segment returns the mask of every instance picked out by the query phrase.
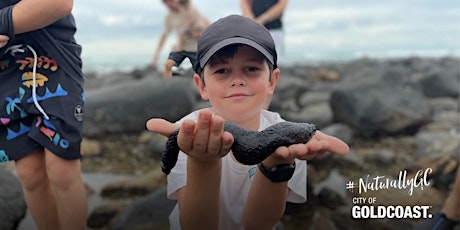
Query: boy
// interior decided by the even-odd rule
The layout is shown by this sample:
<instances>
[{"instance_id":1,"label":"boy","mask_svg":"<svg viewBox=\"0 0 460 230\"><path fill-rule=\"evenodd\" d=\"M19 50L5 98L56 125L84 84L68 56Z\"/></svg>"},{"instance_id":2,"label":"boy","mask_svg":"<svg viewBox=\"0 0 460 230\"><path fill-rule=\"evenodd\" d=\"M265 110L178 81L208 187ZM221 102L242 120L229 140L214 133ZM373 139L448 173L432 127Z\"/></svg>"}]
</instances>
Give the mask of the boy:
<instances>
[{"instance_id":1,"label":"boy","mask_svg":"<svg viewBox=\"0 0 460 230\"><path fill-rule=\"evenodd\" d=\"M180 125L178 144L181 150L177 164L168 176L168 197L179 201L170 216L171 229L272 229L283 215L286 201L300 203L306 201L306 160L328 151L344 154L348 152L348 146L340 140L317 131L313 138L306 144L296 144L286 147L280 147L272 154L258 165L244 165L237 162L229 151L233 141L233 135L223 131L224 120L233 122L249 130L262 130L283 120L278 114L264 110L266 98L273 94L280 72L277 66L277 56L273 40L268 30L253 20L237 15L232 15L221 19L210 25L199 38L194 80L203 99L210 101L212 108L193 112L174 124L161 119L152 119L147 122L147 129L168 136Z\"/></svg>"},{"instance_id":2,"label":"boy","mask_svg":"<svg viewBox=\"0 0 460 230\"><path fill-rule=\"evenodd\" d=\"M80 174L80 145L82 138L82 126L84 98L80 55L81 47L75 42L74 35L76 30L74 18L71 14L73 0L1 0L0 5L0 43L0 78L2 82L0 86L0 162L15 161L17 175L22 186L26 204L35 222L39 229L85 229L87 213L86 193Z\"/></svg>"},{"instance_id":3,"label":"boy","mask_svg":"<svg viewBox=\"0 0 460 230\"><path fill-rule=\"evenodd\" d=\"M202 31L209 25L209 21L203 16L201 14L189 0L162 0L169 10L165 18L163 32L162 34L153 58L152 65L156 67L159 54L169 33L175 31L177 35L178 42L174 48L169 54L168 58L165 62L163 76L166 78L171 78L173 74L172 69L174 66L179 67L182 62L187 58L189 59L192 65L195 65L197 40Z\"/></svg>"}]
</instances>

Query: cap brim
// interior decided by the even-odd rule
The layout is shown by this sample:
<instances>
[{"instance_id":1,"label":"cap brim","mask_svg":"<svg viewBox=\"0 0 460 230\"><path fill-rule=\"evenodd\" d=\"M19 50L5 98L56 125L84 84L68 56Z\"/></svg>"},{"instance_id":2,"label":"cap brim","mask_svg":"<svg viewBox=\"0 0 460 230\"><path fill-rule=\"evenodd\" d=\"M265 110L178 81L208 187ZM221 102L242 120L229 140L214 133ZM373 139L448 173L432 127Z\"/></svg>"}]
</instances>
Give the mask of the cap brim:
<instances>
[{"instance_id":1,"label":"cap brim","mask_svg":"<svg viewBox=\"0 0 460 230\"><path fill-rule=\"evenodd\" d=\"M274 64L274 60L273 57L267 50L257 43L249 39L241 37L231 37L233 38L228 38L221 41L217 43L206 52L200 60L200 66L202 70L206 64L209 60L216 52L225 47L229 45L236 44L242 44L250 46L254 48L264 55L270 62L272 64Z\"/></svg>"}]
</instances>

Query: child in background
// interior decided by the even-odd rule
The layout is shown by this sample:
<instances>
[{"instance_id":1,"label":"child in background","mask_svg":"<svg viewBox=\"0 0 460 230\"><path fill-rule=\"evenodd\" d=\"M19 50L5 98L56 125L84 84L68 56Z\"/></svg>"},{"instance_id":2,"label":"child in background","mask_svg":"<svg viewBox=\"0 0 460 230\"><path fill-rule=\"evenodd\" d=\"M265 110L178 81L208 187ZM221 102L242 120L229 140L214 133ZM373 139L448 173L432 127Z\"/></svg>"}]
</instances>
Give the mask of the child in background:
<instances>
[{"instance_id":1,"label":"child in background","mask_svg":"<svg viewBox=\"0 0 460 230\"><path fill-rule=\"evenodd\" d=\"M280 72L277 66L277 57L274 42L268 30L253 20L242 16L232 15L220 19L208 27L199 38L194 80L204 100L209 100L212 107L193 112L174 124L162 119L152 119L147 122L147 129L168 136L179 126L178 143L181 150L177 164L168 176L168 198L177 199L178 203L170 216L171 229L272 229L283 215L286 201L298 203L306 202L306 161L317 155L329 151L345 155L349 150L348 146L338 139L318 131L307 144L296 144L279 148L258 165L244 165L236 161L230 150L234 137L223 129L224 121L230 121L250 130L262 130L274 124L284 121L277 113L264 110L266 99L273 94Z\"/></svg>"},{"instance_id":2,"label":"child in background","mask_svg":"<svg viewBox=\"0 0 460 230\"><path fill-rule=\"evenodd\" d=\"M195 65L196 59L196 54L197 40L203 30L209 25L209 21L203 16L189 0L163 0L163 2L169 9L164 21L164 28L152 61L153 66L157 65L158 58L162 48L169 33L175 31L177 35L178 42L174 48L169 54L168 58L165 62L163 75L166 79L172 77L173 74L172 67L179 67L182 62L187 58L189 59L192 65Z\"/></svg>"},{"instance_id":3,"label":"child in background","mask_svg":"<svg viewBox=\"0 0 460 230\"><path fill-rule=\"evenodd\" d=\"M82 140L83 112L84 101L82 68L80 56L81 48L75 41L74 36L76 30L74 18L71 14L73 0L1 0L0 5L0 36L0 63L0 162L15 161L17 175L22 186L24 197L28 208L36 224L39 229L49 229L84 230L86 225L87 209L86 191L81 178L80 159L80 145Z\"/></svg>"},{"instance_id":4,"label":"child in background","mask_svg":"<svg viewBox=\"0 0 460 230\"><path fill-rule=\"evenodd\" d=\"M240 0L240 7L242 11L242 15L253 19L260 24L265 26L270 32L275 42L277 52L280 56L284 50L284 35L282 17L288 3L288 0Z\"/></svg>"}]
</instances>

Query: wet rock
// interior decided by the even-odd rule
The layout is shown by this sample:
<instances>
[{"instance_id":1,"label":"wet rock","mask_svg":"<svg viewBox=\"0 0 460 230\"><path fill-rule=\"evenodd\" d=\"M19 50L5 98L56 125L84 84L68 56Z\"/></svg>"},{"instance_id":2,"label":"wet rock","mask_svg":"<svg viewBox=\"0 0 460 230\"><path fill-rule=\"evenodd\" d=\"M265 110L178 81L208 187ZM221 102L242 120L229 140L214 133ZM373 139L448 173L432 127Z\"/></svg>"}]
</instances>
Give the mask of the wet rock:
<instances>
[{"instance_id":1,"label":"wet rock","mask_svg":"<svg viewBox=\"0 0 460 230\"><path fill-rule=\"evenodd\" d=\"M21 186L17 178L9 172L4 169L0 165L0 182L3 184L0 187L0 229L11 230L15 230L26 213L26 206Z\"/></svg>"},{"instance_id":2,"label":"wet rock","mask_svg":"<svg viewBox=\"0 0 460 230\"><path fill-rule=\"evenodd\" d=\"M134 197L144 196L154 191L166 183L166 177L159 168L157 168L144 175L138 177L125 180L108 184L103 187L101 192L101 196L106 198L117 199L133 198Z\"/></svg>"},{"instance_id":3,"label":"wet rock","mask_svg":"<svg viewBox=\"0 0 460 230\"><path fill-rule=\"evenodd\" d=\"M326 198L326 199L334 197L338 197L342 198L342 199L346 197L346 193L345 186L347 179L338 172L338 170L334 169L330 172L330 173L328 177L324 180L315 185L314 189L314 193L315 195L319 195L322 191L322 190L327 189L327 194L330 194ZM336 201L338 200L336 199L332 199Z\"/></svg>"},{"instance_id":4,"label":"wet rock","mask_svg":"<svg viewBox=\"0 0 460 230\"><path fill-rule=\"evenodd\" d=\"M166 187L163 187L144 197L138 199L128 206L110 222L111 229L123 230L140 229L166 229L169 225L168 217L177 202L166 198Z\"/></svg>"},{"instance_id":5,"label":"wet rock","mask_svg":"<svg viewBox=\"0 0 460 230\"><path fill-rule=\"evenodd\" d=\"M359 85L334 91L331 97L331 105L335 120L341 122L348 124L355 130L357 135L370 137L395 134L409 132L413 132L422 125L428 122L429 118L429 110L423 95L420 91L405 88L402 84L393 85L386 82L382 82L378 84L368 85Z\"/></svg>"},{"instance_id":6,"label":"wet rock","mask_svg":"<svg viewBox=\"0 0 460 230\"><path fill-rule=\"evenodd\" d=\"M96 228L101 228L105 226L118 214L125 208L125 205L119 204L111 204L113 205L109 205L98 207L90 213L90 214L87 221L87 227L93 228L98 229Z\"/></svg>"},{"instance_id":7,"label":"wet rock","mask_svg":"<svg viewBox=\"0 0 460 230\"><path fill-rule=\"evenodd\" d=\"M335 123L321 129L321 131L325 133L326 134L334 136L340 139L349 145L351 145L353 141L353 138L354 134L352 129L347 125L343 123Z\"/></svg>"},{"instance_id":8,"label":"wet rock","mask_svg":"<svg viewBox=\"0 0 460 230\"><path fill-rule=\"evenodd\" d=\"M457 155L460 151L460 144L458 140L460 139L460 134L456 133L451 134L449 133L437 131L422 131L416 134L416 141L415 156L418 157L431 156L429 157L434 158L445 155Z\"/></svg>"},{"instance_id":9,"label":"wet rock","mask_svg":"<svg viewBox=\"0 0 460 230\"><path fill-rule=\"evenodd\" d=\"M152 117L162 117L171 120L177 120L190 112L195 102L194 94L190 85L190 79L177 78L171 79L158 79L147 78L136 81L132 81L105 87L95 90L91 90L86 93L87 101L85 107L85 117L84 136L97 137L103 135L121 133L139 133L145 130L145 124L148 119Z\"/></svg>"},{"instance_id":10,"label":"wet rock","mask_svg":"<svg viewBox=\"0 0 460 230\"><path fill-rule=\"evenodd\" d=\"M81 144L82 154L82 155L86 156L90 156L99 155L102 153L102 145L99 141L95 140L92 140L87 138L83 138L83 140Z\"/></svg>"},{"instance_id":11,"label":"wet rock","mask_svg":"<svg viewBox=\"0 0 460 230\"><path fill-rule=\"evenodd\" d=\"M366 159L374 162L378 164L386 165L390 164L394 162L396 158L396 153L388 149L380 149L382 150L378 150L367 156L366 155Z\"/></svg>"}]
</instances>

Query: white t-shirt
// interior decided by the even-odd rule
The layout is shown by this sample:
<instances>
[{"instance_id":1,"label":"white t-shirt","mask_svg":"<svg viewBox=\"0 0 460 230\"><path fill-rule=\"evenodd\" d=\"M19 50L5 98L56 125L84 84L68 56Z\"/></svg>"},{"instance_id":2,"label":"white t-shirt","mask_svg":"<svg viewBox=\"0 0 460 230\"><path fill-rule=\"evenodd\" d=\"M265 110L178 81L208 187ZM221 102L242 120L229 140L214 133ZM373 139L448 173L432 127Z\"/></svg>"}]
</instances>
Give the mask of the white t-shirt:
<instances>
[{"instance_id":1,"label":"white t-shirt","mask_svg":"<svg viewBox=\"0 0 460 230\"><path fill-rule=\"evenodd\" d=\"M168 34L172 32L179 32L185 29L191 29L190 27L196 28L200 28L204 29L207 20L198 10L195 6L190 3L188 7L181 6L178 12L174 12L170 11L166 14L164 23L163 32L164 34ZM184 38L183 50L191 52L197 52L197 47L198 39L187 35Z\"/></svg>"},{"instance_id":2,"label":"white t-shirt","mask_svg":"<svg viewBox=\"0 0 460 230\"><path fill-rule=\"evenodd\" d=\"M220 200L220 222L219 229L224 230L230 230L243 229L242 218L243 210L256 168L256 165L244 165L234 161L229 153L222 160L222 168ZM302 203L306 201L306 185L307 167L305 161L296 160L296 168L293 176L288 182L288 186L290 190L287 201L295 203ZM177 200L177 190L186 185L186 162L187 156L181 150L177 163L168 176L167 193L168 198ZM278 113L262 110L259 131L263 130L274 124L284 121ZM180 229L179 214L179 209L177 204L169 218L171 229ZM198 112L200 111L195 111L181 119L176 123L181 123L186 119L197 120Z\"/></svg>"}]
</instances>

